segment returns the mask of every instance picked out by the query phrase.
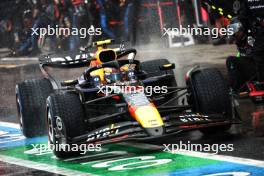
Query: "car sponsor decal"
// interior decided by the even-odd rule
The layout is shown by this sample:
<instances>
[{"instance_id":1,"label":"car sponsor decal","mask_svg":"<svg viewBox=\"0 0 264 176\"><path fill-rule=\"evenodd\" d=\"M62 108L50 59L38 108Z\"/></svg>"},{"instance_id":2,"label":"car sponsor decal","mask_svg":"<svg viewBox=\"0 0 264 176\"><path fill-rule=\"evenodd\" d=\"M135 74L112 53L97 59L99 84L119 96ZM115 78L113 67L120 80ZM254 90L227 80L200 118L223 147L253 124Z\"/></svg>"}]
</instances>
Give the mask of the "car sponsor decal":
<instances>
[{"instance_id":1,"label":"car sponsor decal","mask_svg":"<svg viewBox=\"0 0 264 176\"><path fill-rule=\"evenodd\" d=\"M210 120L207 115L203 115L196 113L198 114L188 114L180 115L179 118L181 122L193 122L206 121L210 121Z\"/></svg>"},{"instance_id":2,"label":"car sponsor decal","mask_svg":"<svg viewBox=\"0 0 264 176\"><path fill-rule=\"evenodd\" d=\"M119 129L117 129L121 126L115 126L115 124L111 124L109 127L105 127L98 130L96 130L92 132L87 135L87 142L90 141L97 139L103 138L108 136L112 134L117 134L119 133Z\"/></svg>"},{"instance_id":3,"label":"car sponsor decal","mask_svg":"<svg viewBox=\"0 0 264 176\"><path fill-rule=\"evenodd\" d=\"M84 174L91 175L118 176L137 175L172 175L183 176L187 175L200 176L218 176L227 175L242 176L250 175L254 176L263 175L264 171L264 162L260 161L215 155L205 154L196 152L192 153L187 151L173 153L169 152L165 152L154 146L145 144L124 143L118 144L110 144L103 146L103 150L100 152L88 152L88 154L78 157L61 160L57 159L50 150L40 154L40 149L37 144L47 144L47 138L43 137L28 139L22 138L19 129L12 127L8 127L0 123L0 137L1 141L0 150L0 160L14 164L21 165L27 167L43 170L60 174L75 175L80 175ZM15 136L19 136L21 137L12 138Z\"/></svg>"}]
</instances>

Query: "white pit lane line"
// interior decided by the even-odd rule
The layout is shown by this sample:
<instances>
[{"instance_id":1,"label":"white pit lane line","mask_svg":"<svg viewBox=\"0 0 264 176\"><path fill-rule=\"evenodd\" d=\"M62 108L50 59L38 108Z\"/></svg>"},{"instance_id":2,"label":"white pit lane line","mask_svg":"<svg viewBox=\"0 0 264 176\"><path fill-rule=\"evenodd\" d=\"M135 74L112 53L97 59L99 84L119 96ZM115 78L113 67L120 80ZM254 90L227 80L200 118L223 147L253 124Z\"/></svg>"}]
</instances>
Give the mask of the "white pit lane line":
<instances>
[{"instance_id":1,"label":"white pit lane line","mask_svg":"<svg viewBox=\"0 0 264 176\"><path fill-rule=\"evenodd\" d=\"M81 172L64 168L59 167L41 163L16 158L3 155L0 154L0 161L28 168L33 169L44 171L52 173L70 176L77 176L75 175L82 176L96 176L98 175L87 173ZM0 120L0 126L3 126L12 128L19 129L19 124L7 122L1 122Z\"/></svg>"},{"instance_id":2,"label":"white pit lane line","mask_svg":"<svg viewBox=\"0 0 264 176\"><path fill-rule=\"evenodd\" d=\"M10 127L11 128L20 129L20 128L19 124L15 123L5 122L0 121L0 126Z\"/></svg>"},{"instance_id":3,"label":"white pit lane line","mask_svg":"<svg viewBox=\"0 0 264 176\"><path fill-rule=\"evenodd\" d=\"M236 157L231 156L214 154L199 152L190 151L186 150L182 150L175 152L171 152L165 151L165 152L173 154L177 154L200 158L209 159L222 161L235 163L253 166L260 167L264 168L264 161L251 159L246 158ZM150 144L140 143L132 143L124 142L119 144L135 147L145 149L158 149L162 150L163 148L162 146Z\"/></svg>"}]
</instances>

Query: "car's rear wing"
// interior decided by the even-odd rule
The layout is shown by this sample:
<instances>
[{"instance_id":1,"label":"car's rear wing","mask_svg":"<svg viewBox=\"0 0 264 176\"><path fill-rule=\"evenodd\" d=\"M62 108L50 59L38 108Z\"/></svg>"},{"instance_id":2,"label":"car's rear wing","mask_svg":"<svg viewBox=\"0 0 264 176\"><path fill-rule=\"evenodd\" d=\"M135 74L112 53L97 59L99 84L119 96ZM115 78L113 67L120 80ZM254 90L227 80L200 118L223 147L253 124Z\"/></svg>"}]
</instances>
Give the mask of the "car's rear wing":
<instances>
[{"instance_id":1,"label":"car's rear wing","mask_svg":"<svg viewBox=\"0 0 264 176\"><path fill-rule=\"evenodd\" d=\"M45 66L60 68L69 68L84 67L89 66L89 64L93 59L94 53L88 52L84 52L72 53L66 52L68 53L64 53L57 55L58 54L53 54L43 55L39 57L39 62L42 67ZM134 49L129 49L121 51L119 48L116 48L114 49L117 54L117 59L122 57L131 53L135 53L133 54L136 55L136 50Z\"/></svg>"},{"instance_id":2,"label":"car's rear wing","mask_svg":"<svg viewBox=\"0 0 264 176\"><path fill-rule=\"evenodd\" d=\"M39 61L39 62L42 67L45 66L61 68L69 68L82 67L89 66L89 64L92 59L92 54L90 53L71 53L65 54L66 53L59 55L52 54L40 56Z\"/></svg>"},{"instance_id":3,"label":"car's rear wing","mask_svg":"<svg viewBox=\"0 0 264 176\"><path fill-rule=\"evenodd\" d=\"M49 72L47 68L47 67L58 68L68 68L66 69L75 68L88 67L93 58L93 56L92 54L88 52L82 53L83 52L74 53L64 52L66 53L57 54L53 54L43 55L39 57L39 63L40 69L45 78L49 79L53 87L53 89L57 89L61 88L61 86L60 82L53 77Z\"/></svg>"}]
</instances>

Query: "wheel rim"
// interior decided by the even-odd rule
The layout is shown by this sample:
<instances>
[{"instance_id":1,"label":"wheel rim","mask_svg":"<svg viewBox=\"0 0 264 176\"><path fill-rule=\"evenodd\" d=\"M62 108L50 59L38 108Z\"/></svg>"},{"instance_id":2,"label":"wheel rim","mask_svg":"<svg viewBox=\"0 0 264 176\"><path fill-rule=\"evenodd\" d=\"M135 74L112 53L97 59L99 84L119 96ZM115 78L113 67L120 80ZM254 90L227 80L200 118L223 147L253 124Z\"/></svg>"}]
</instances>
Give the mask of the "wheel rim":
<instances>
[{"instance_id":1,"label":"wheel rim","mask_svg":"<svg viewBox=\"0 0 264 176\"><path fill-rule=\"evenodd\" d=\"M56 119L56 125L59 131L60 129L60 132L63 128L62 121L58 116Z\"/></svg>"},{"instance_id":2,"label":"wheel rim","mask_svg":"<svg viewBox=\"0 0 264 176\"><path fill-rule=\"evenodd\" d=\"M52 144L54 142L53 138L54 136L54 132L52 122L52 118L50 110L50 108L47 108L47 113L48 127L48 134L49 140Z\"/></svg>"},{"instance_id":3,"label":"wheel rim","mask_svg":"<svg viewBox=\"0 0 264 176\"><path fill-rule=\"evenodd\" d=\"M23 127L22 112L21 103L17 94L16 93L16 98L17 110L19 121L20 128L22 131Z\"/></svg>"}]
</instances>

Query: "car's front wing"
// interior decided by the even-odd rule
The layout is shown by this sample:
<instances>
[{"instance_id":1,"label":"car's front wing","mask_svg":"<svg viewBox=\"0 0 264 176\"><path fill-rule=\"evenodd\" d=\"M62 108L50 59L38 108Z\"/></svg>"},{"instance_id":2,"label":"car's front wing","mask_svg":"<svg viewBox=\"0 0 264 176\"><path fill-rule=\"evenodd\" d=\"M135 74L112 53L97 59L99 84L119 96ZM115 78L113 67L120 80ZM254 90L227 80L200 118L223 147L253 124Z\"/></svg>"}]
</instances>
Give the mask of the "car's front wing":
<instances>
[{"instance_id":1,"label":"car's front wing","mask_svg":"<svg viewBox=\"0 0 264 176\"><path fill-rule=\"evenodd\" d=\"M102 144L127 141L134 140L143 140L155 138L159 138L180 133L186 131L198 129L218 126L236 124L241 122L234 120L228 119L223 115L215 114L207 115L203 115L196 113L198 114L185 114L174 116L167 116L163 117L164 125L164 131L162 135L157 135L153 136L149 135L143 127L141 127L139 123L135 121L129 121L116 123L107 125L94 130L80 136L68 139L70 143L74 144L93 143L100 143Z\"/></svg>"}]
</instances>

